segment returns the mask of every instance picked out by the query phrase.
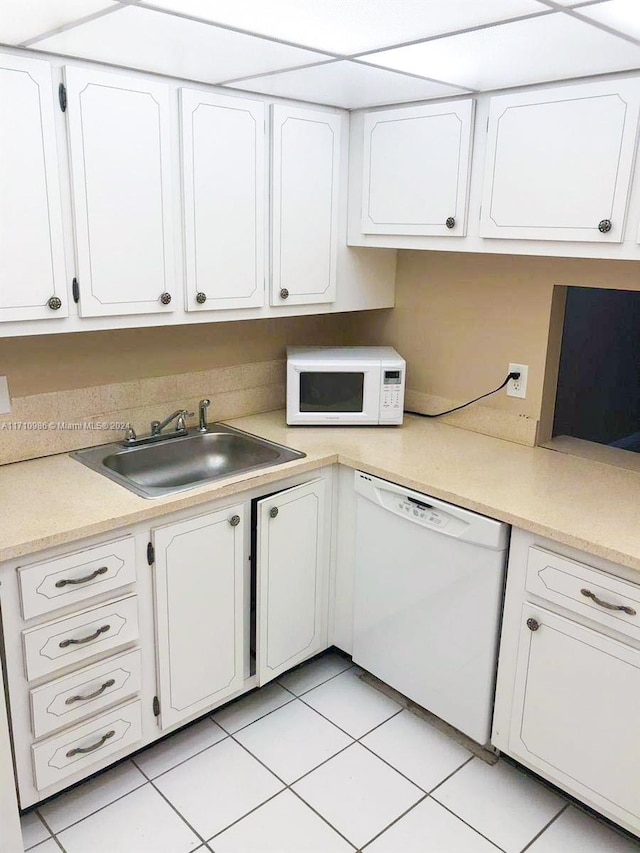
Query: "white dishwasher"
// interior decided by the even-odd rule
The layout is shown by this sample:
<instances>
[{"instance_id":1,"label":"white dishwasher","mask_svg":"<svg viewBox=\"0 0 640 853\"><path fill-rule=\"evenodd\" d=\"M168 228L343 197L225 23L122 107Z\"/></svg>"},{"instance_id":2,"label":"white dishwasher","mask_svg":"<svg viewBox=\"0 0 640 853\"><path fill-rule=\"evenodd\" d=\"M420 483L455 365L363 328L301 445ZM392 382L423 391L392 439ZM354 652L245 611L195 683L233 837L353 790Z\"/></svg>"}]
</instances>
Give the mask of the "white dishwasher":
<instances>
[{"instance_id":1,"label":"white dishwasher","mask_svg":"<svg viewBox=\"0 0 640 853\"><path fill-rule=\"evenodd\" d=\"M508 525L358 471L355 475L357 509L353 660L369 672L481 744L489 743L493 703L509 529Z\"/></svg>"}]
</instances>

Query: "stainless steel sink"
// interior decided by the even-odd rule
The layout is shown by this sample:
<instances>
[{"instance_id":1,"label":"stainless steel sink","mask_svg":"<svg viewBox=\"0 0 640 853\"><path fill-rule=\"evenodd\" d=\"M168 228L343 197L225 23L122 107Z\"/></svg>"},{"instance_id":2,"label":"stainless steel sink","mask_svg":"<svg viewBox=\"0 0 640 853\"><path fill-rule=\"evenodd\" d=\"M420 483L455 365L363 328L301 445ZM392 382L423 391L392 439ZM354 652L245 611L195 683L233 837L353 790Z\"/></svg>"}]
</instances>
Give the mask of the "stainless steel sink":
<instances>
[{"instance_id":1,"label":"stainless steel sink","mask_svg":"<svg viewBox=\"0 0 640 853\"><path fill-rule=\"evenodd\" d=\"M205 433L195 430L185 435L135 447L125 447L120 443L109 444L73 452L71 456L90 468L119 483L128 489L145 498L161 497L238 474L280 464L304 457L304 453L266 440L222 424L211 424Z\"/></svg>"}]
</instances>

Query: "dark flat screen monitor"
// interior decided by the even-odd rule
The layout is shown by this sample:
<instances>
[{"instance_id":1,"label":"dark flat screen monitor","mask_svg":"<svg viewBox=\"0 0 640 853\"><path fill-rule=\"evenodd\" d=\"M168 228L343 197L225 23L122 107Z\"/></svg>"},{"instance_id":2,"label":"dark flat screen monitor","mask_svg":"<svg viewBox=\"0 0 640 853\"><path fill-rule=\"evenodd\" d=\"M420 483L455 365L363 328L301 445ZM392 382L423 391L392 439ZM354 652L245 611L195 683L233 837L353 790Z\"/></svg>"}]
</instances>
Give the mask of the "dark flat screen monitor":
<instances>
[{"instance_id":1,"label":"dark flat screen monitor","mask_svg":"<svg viewBox=\"0 0 640 853\"><path fill-rule=\"evenodd\" d=\"M554 436L565 435L640 453L640 292L597 288L568 287L553 430Z\"/></svg>"}]
</instances>

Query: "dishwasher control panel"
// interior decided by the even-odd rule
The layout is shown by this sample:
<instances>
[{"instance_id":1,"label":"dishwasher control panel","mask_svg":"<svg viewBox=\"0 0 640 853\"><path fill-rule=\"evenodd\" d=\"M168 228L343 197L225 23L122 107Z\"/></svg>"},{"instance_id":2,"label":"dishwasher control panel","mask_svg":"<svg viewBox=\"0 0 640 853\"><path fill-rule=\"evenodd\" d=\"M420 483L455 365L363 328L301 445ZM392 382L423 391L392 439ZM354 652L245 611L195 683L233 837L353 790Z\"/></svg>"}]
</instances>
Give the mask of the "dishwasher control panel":
<instances>
[{"instance_id":1,"label":"dishwasher control panel","mask_svg":"<svg viewBox=\"0 0 640 853\"><path fill-rule=\"evenodd\" d=\"M405 514L416 519L427 522L441 528L446 527L450 520L449 516L433 508L431 505L420 502L413 498L404 498L400 496L394 496L396 508L401 514Z\"/></svg>"},{"instance_id":2,"label":"dishwasher control panel","mask_svg":"<svg viewBox=\"0 0 640 853\"><path fill-rule=\"evenodd\" d=\"M440 499L357 470L354 474L354 484L356 493L359 497L379 506L410 524L439 533L448 538L453 538L497 550L505 549L508 544L509 525L444 501Z\"/></svg>"}]
</instances>

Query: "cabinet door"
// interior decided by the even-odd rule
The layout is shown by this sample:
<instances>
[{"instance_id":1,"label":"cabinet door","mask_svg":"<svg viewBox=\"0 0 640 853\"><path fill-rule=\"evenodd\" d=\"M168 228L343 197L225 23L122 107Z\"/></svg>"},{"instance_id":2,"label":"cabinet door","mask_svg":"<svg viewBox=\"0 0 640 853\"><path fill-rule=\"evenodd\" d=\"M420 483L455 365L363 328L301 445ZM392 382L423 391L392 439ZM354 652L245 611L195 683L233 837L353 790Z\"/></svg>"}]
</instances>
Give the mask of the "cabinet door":
<instances>
[{"instance_id":1,"label":"cabinet door","mask_svg":"<svg viewBox=\"0 0 640 853\"><path fill-rule=\"evenodd\" d=\"M244 675L243 564L244 514L242 504L154 529L155 567L154 587L161 728L165 729L215 705L242 685Z\"/></svg>"},{"instance_id":2,"label":"cabinet door","mask_svg":"<svg viewBox=\"0 0 640 853\"><path fill-rule=\"evenodd\" d=\"M637 80L613 80L609 82L545 89L493 98L490 103L489 135L485 171L480 233L482 237L609 242L622 242L636 139L640 101L640 89Z\"/></svg>"},{"instance_id":3,"label":"cabinet door","mask_svg":"<svg viewBox=\"0 0 640 853\"><path fill-rule=\"evenodd\" d=\"M334 302L336 289L341 118L340 114L274 105L272 111L272 305L323 303Z\"/></svg>"},{"instance_id":4,"label":"cabinet door","mask_svg":"<svg viewBox=\"0 0 640 853\"><path fill-rule=\"evenodd\" d=\"M202 311L264 305L264 239L266 194L264 169L265 129L265 107L262 102L181 88L182 154L187 296L186 309Z\"/></svg>"},{"instance_id":5,"label":"cabinet door","mask_svg":"<svg viewBox=\"0 0 640 853\"><path fill-rule=\"evenodd\" d=\"M258 502L257 561L257 671L259 684L264 684L327 646L328 570L328 546L325 522L326 480L319 479L277 494Z\"/></svg>"},{"instance_id":6,"label":"cabinet door","mask_svg":"<svg viewBox=\"0 0 640 853\"><path fill-rule=\"evenodd\" d=\"M0 125L0 321L43 319L69 316L65 282L65 268L53 101L53 85L50 65L47 61L4 55L0 59L0 100L4 117Z\"/></svg>"},{"instance_id":7,"label":"cabinet door","mask_svg":"<svg viewBox=\"0 0 640 853\"><path fill-rule=\"evenodd\" d=\"M513 711L509 742L512 754L539 768L579 797L618 813L626 822L640 829L640 786L637 781L640 764L640 738L638 734L638 720L640 712L640 652L542 608L525 605L522 612L522 625L518 653Z\"/></svg>"},{"instance_id":8,"label":"cabinet door","mask_svg":"<svg viewBox=\"0 0 640 853\"><path fill-rule=\"evenodd\" d=\"M169 88L165 84L127 76L66 66L65 71L68 95L68 120L81 316L102 316L159 313L173 310L176 298L173 241L171 170L171 142L169 130Z\"/></svg>"},{"instance_id":9,"label":"cabinet door","mask_svg":"<svg viewBox=\"0 0 640 853\"><path fill-rule=\"evenodd\" d=\"M463 236L466 231L466 211L474 101L470 99L434 105L373 112L364 116L362 233L453 236Z\"/></svg>"}]
</instances>

